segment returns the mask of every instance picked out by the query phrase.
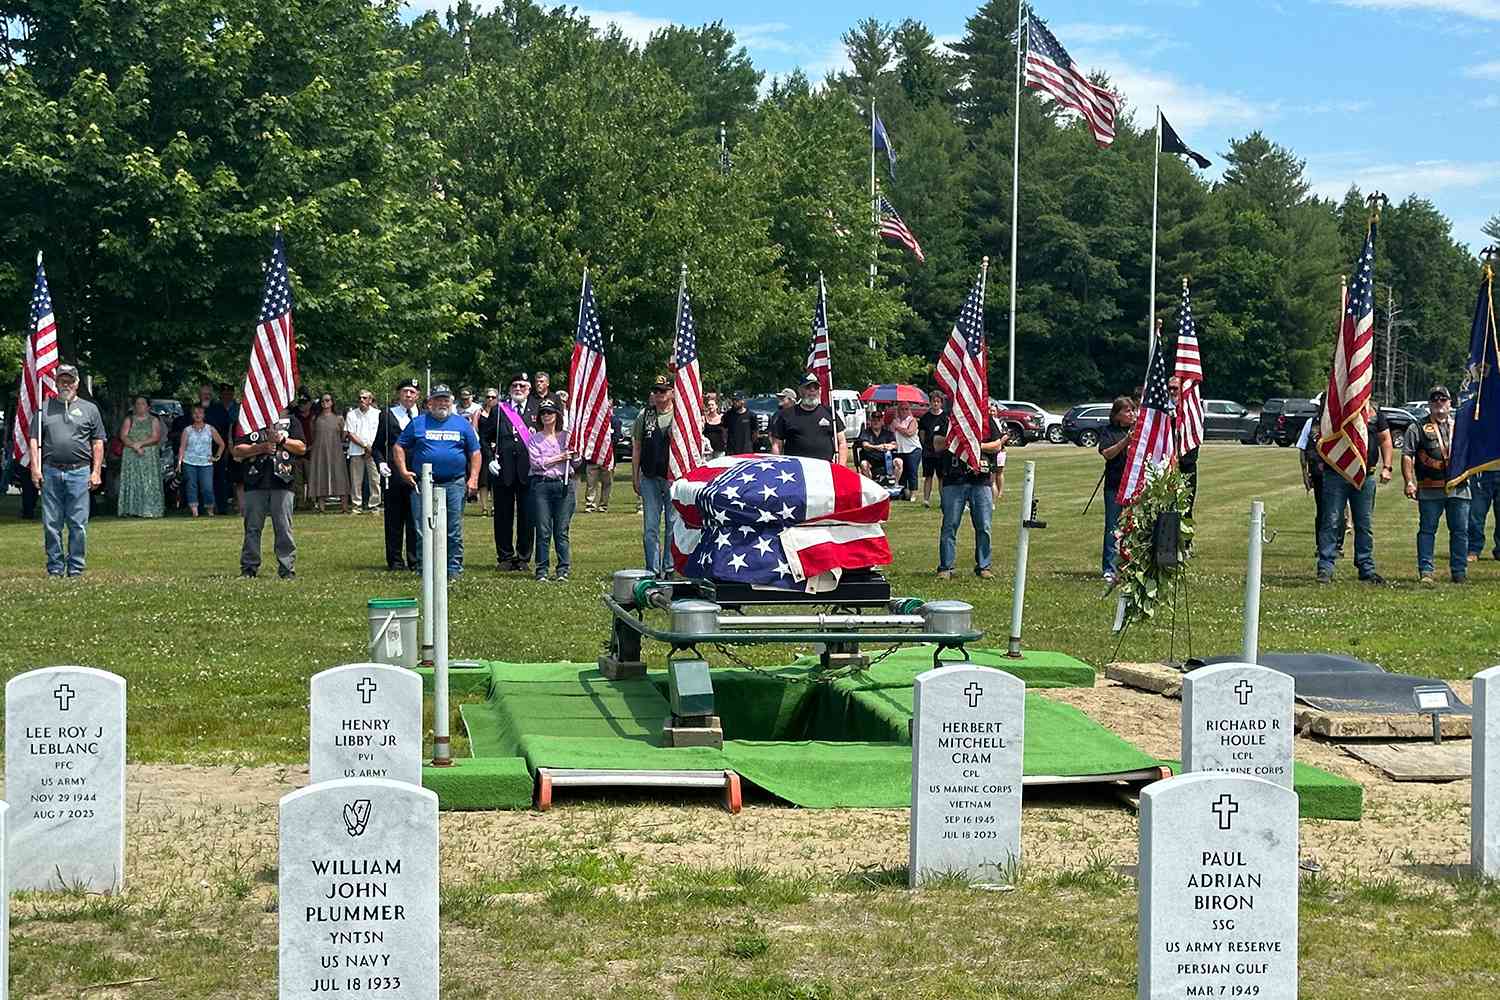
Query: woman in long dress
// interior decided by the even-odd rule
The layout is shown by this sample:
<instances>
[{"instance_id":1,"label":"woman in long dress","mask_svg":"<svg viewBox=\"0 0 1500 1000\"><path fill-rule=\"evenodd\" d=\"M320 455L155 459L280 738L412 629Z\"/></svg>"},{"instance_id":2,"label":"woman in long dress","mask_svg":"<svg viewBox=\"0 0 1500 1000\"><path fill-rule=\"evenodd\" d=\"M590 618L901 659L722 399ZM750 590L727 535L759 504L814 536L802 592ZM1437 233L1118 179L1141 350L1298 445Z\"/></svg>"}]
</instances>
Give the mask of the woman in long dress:
<instances>
[{"instance_id":1,"label":"woman in long dress","mask_svg":"<svg viewBox=\"0 0 1500 1000\"><path fill-rule=\"evenodd\" d=\"M119 434L124 444L121 462L121 475L118 502L118 514L123 517L159 518L164 515L164 500L160 452L162 429L159 419L149 412L149 401L144 395L134 396L132 412L123 420Z\"/></svg>"},{"instance_id":2,"label":"woman in long dress","mask_svg":"<svg viewBox=\"0 0 1500 1000\"><path fill-rule=\"evenodd\" d=\"M341 501L341 513L348 513L350 488L343 448L344 434L342 418L336 412L332 395L325 392L320 399L318 415L316 419L308 471L308 494L313 500L318 511L322 513L326 499L337 497Z\"/></svg>"}]
</instances>

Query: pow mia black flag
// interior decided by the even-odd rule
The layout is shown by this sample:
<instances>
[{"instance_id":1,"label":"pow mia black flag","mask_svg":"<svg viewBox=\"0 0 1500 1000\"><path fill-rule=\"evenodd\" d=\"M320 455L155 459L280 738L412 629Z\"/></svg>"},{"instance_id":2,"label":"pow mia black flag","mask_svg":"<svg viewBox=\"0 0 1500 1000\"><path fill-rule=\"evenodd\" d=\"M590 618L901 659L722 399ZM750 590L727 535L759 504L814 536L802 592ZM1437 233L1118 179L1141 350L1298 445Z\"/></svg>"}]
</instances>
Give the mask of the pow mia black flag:
<instances>
[{"instance_id":1,"label":"pow mia black flag","mask_svg":"<svg viewBox=\"0 0 1500 1000\"><path fill-rule=\"evenodd\" d=\"M1164 116L1159 113L1161 130L1160 143L1160 148L1162 152L1184 155L1190 158L1202 169L1206 169L1211 165L1211 161L1203 155L1187 147Z\"/></svg>"}]
</instances>

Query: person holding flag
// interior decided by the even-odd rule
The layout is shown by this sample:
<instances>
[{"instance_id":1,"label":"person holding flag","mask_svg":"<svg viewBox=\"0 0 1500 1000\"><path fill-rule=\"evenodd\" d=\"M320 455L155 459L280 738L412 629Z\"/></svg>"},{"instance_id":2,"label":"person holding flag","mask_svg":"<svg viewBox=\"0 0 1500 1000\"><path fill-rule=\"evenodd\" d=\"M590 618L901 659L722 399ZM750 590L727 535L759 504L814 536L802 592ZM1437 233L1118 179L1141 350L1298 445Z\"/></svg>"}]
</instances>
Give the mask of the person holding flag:
<instances>
[{"instance_id":1,"label":"person holding flag","mask_svg":"<svg viewBox=\"0 0 1500 1000\"><path fill-rule=\"evenodd\" d=\"M1472 327L1470 352L1457 403L1448 472L1448 486L1466 483L1473 486L1468 525L1467 563L1477 561L1485 546L1486 523L1491 506L1496 510L1497 524L1493 552L1494 558L1500 559L1500 336L1497 332L1493 300L1493 271L1491 262L1500 249L1492 246L1484 251L1485 263Z\"/></svg>"},{"instance_id":2,"label":"person holding flag","mask_svg":"<svg viewBox=\"0 0 1500 1000\"><path fill-rule=\"evenodd\" d=\"M62 364L56 368L57 396L46 400L32 423L30 465L33 483L41 490L43 532L48 576L81 576L85 568L87 524L90 512L90 492L101 487L106 434L101 416L94 403L77 397L79 377L76 367ZM64 526L68 534L66 560L63 551Z\"/></svg>"},{"instance_id":3,"label":"person holding flag","mask_svg":"<svg viewBox=\"0 0 1500 1000\"><path fill-rule=\"evenodd\" d=\"M1446 516L1449 533L1450 578L1454 584L1467 583L1467 566L1470 490L1464 476L1449 480L1455 430L1450 393L1446 386L1436 385L1429 392L1429 417L1409 426L1404 437L1402 465L1406 497L1418 503L1419 521L1416 545L1419 577L1422 585L1434 584L1434 554L1436 531L1439 520Z\"/></svg>"},{"instance_id":4,"label":"person holding flag","mask_svg":"<svg viewBox=\"0 0 1500 1000\"><path fill-rule=\"evenodd\" d=\"M29 329L24 339L22 367L15 403L11 413L12 457L11 477L18 482L22 491L21 516L29 521L36 518L35 508L40 489L30 472L37 467L32 460L30 438L35 416L44 401L57 395L55 375L59 362L56 325L41 256L39 251L29 321Z\"/></svg>"}]
</instances>

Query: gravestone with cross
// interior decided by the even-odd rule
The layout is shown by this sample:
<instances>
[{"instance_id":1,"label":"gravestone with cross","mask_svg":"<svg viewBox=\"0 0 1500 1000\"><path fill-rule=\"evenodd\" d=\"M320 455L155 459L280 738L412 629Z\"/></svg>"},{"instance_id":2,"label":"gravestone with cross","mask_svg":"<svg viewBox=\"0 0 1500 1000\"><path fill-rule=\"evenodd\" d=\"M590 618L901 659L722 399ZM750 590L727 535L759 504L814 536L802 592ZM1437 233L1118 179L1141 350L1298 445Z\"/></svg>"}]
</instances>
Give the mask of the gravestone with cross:
<instances>
[{"instance_id":1,"label":"gravestone with cross","mask_svg":"<svg viewBox=\"0 0 1500 1000\"><path fill-rule=\"evenodd\" d=\"M124 679L112 673L85 667L54 667L30 671L13 677L6 685L6 798L14 807L9 817L10 841L5 854L11 889L117 891L124 881L126 686Z\"/></svg>"},{"instance_id":2,"label":"gravestone with cross","mask_svg":"<svg viewBox=\"0 0 1500 1000\"><path fill-rule=\"evenodd\" d=\"M1288 675L1251 663L1223 663L1196 669L1183 676L1181 731L1183 767L1186 772L1221 771L1260 777L1288 788L1294 787L1294 680Z\"/></svg>"},{"instance_id":3,"label":"gravestone with cross","mask_svg":"<svg viewBox=\"0 0 1500 1000\"><path fill-rule=\"evenodd\" d=\"M1500 879L1500 665L1482 671L1474 677L1472 699L1471 853L1475 875Z\"/></svg>"},{"instance_id":4,"label":"gravestone with cross","mask_svg":"<svg viewBox=\"0 0 1500 1000\"><path fill-rule=\"evenodd\" d=\"M1176 1000L1187 997L1252 997L1258 1000L1296 1000L1298 993L1298 799L1294 791L1264 779L1213 772L1196 772L1153 783L1144 789L1140 802L1138 1000Z\"/></svg>"},{"instance_id":5,"label":"gravestone with cross","mask_svg":"<svg viewBox=\"0 0 1500 1000\"><path fill-rule=\"evenodd\" d=\"M301 1000L329 996L432 1000L438 996L438 799L432 791L404 782L381 779L341 779L319 783L291 793L280 801L279 896L279 1000Z\"/></svg>"},{"instance_id":6,"label":"gravestone with cross","mask_svg":"<svg viewBox=\"0 0 1500 1000\"><path fill-rule=\"evenodd\" d=\"M925 672L915 678L912 727L913 766L908 878L912 887L948 873L985 883L1010 880L1021 856L1021 805L1025 691L1023 682L1009 673L969 664L953 664Z\"/></svg>"},{"instance_id":7,"label":"gravestone with cross","mask_svg":"<svg viewBox=\"0 0 1500 1000\"><path fill-rule=\"evenodd\" d=\"M422 684L420 676L407 668L375 663L362 663L337 667L315 674L310 685L309 767L312 782L358 777L385 778L420 785L423 754L422 708Z\"/></svg>"}]
</instances>

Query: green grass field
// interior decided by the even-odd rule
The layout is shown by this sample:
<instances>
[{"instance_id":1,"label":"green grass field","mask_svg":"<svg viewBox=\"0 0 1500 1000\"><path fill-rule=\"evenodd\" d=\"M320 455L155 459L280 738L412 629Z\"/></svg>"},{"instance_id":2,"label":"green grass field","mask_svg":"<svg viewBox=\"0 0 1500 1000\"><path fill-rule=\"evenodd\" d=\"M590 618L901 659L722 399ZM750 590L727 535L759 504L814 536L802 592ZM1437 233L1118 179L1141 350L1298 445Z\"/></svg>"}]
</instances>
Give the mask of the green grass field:
<instances>
[{"instance_id":1,"label":"green grass field","mask_svg":"<svg viewBox=\"0 0 1500 1000\"><path fill-rule=\"evenodd\" d=\"M44 575L39 524L0 520L0 571L8 581L0 606L0 630L8 639L7 676L40 665L74 663L114 670L129 681L129 752L132 760L213 763L293 762L305 759L307 679L320 669L366 657L365 600L416 595L419 580L383 570L383 537L378 517L298 514L298 580L287 583L269 574L248 582L237 577L240 524L235 518L143 522L101 517L90 525L88 574L80 581L53 581ZM1265 549L1261 647L1267 650L1320 650L1356 654L1397 670L1457 679L1500 661L1500 562L1487 560L1472 569L1469 588L1419 589L1415 577L1415 508L1393 484L1382 489L1377 509L1377 562L1390 587L1361 585L1345 560L1331 588L1314 585L1312 502L1302 489L1294 451L1228 445L1205 448L1197 516L1198 544L1174 642L1165 619L1119 639L1110 632L1115 603L1103 599L1099 571L1101 505L1080 516L1101 467L1094 453L1073 447L1013 449L1006 494L995 515L995 579L984 583L971 576L972 533L966 523L959 533L959 579L934 581L939 514L918 504L897 504L889 532L897 561L889 571L896 593L968 600L993 641L1003 645L1008 625L1023 462L1035 459L1043 530L1033 532L1024 639L1029 647L1063 650L1097 666L1111 659L1182 658L1189 646L1199 656L1238 650L1249 503L1261 498L1276 540ZM629 483L617 483L611 514L577 514L573 522L573 581L559 586L495 571L490 519L466 517L467 573L450 591L451 656L535 661L595 658L607 638L607 618L597 597L613 569L640 565L640 518L633 515Z\"/></svg>"}]
</instances>

